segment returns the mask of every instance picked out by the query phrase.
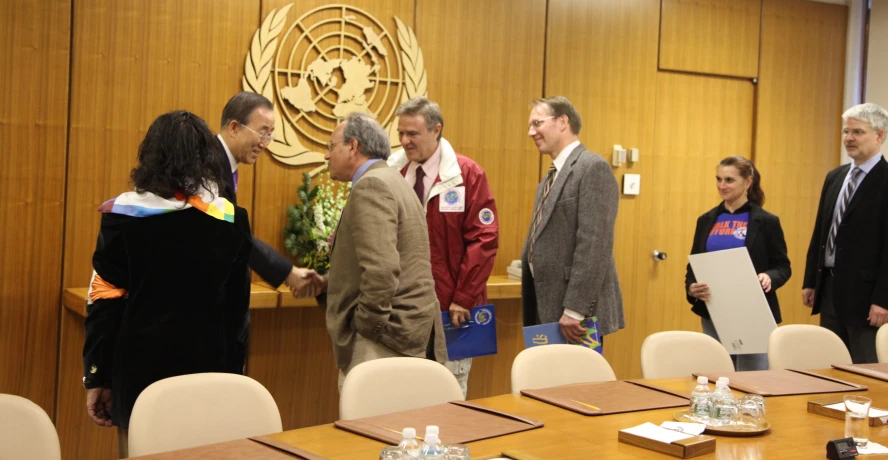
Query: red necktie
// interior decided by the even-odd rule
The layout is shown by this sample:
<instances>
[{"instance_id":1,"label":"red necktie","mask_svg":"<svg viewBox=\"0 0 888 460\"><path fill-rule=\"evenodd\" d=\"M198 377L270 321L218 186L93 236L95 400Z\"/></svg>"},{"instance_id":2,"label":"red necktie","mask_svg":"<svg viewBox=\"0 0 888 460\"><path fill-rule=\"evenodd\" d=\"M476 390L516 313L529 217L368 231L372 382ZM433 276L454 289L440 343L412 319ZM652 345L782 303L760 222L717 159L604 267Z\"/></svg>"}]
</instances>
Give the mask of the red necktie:
<instances>
[{"instance_id":1,"label":"red necktie","mask_svg":"<svg viewBox=\"0 0 888 460\"><path fill-rule=\"evenodd\" d=\"M416 169L415 173L416 177L415 183L413 188L417 195L420 202L424 204L424 178L425 174L421 164Z\"/></svg>"}]
</instances>

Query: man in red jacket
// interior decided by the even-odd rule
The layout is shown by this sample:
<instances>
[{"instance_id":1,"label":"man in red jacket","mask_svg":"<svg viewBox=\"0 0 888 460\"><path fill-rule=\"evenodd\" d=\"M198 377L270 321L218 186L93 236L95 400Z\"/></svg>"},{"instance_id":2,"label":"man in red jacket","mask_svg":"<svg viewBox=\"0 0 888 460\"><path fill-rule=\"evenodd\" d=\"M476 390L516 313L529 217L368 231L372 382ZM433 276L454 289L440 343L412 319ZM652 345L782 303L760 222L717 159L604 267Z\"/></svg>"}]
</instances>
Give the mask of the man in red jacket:
<instances>
[{"instance_id":1,"label":"man in red jacket","mask_svg":"<svg viewBox=\"0 0 888 460\"><path fill-rule=\"evenodd\" d=\"M390 166L397 168L414 189L420 202L425 206L431 253L431 262L436 294L442 311L450 312L452 323L456 326L469 321L471 308L487 303L486 283L492 271L498 246L498 226L496 205L483 169L468 157L458 154L442 135L444 120L439 106L423 96L407 101L397 109L400 142L403 148L390 156L388 162ZM462 360L448 361L446 365L458 380L465 396L467 390L468 373L471 367L471 357Z\"/></svg>"}]
</instances>

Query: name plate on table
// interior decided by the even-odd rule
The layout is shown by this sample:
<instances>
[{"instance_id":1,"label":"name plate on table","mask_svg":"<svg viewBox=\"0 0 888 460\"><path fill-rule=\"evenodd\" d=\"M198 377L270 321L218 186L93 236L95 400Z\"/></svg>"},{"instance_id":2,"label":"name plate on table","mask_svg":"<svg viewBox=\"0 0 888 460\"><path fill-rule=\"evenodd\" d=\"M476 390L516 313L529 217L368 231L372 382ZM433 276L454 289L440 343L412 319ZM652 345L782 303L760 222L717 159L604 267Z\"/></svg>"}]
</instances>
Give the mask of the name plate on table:
<instances>
[{"instance_id":1,"label":"name plate on table","mask_svg":"<svg viewBox=\"0 0 888 460\"><path fill-rule=\"evenodd\" d=\"M690 458L715 452L716 444L715 438L703 435L694 436L664 428L648 422L641 425L619 431L618 440L621 442L682 458Z\"/></svg>"},{"instance_id":2,"label":"name plate on table","mask_svg":"<svg viewBox=\"0 0 888 460\"><path fill-rule=\"evenodd\" d=\"M449 312L442 312L442 318L449 360L456 360L480 356L496 354L497 350L496 322L494 306L490 305L478 306L471 310L471 318L469 322L457 327L452 324Z\"/></svg>"},{"instance_id":3,"label":"name plate on table","mask_svg":"<svg viewBox=\"0 0 888 460\"><path fill-rule=\"evenodd\" d=\"M523 332L526 348L543 345L556 344L570 344L561 332L558 322L524 327ZM586 330L586 333L582 339L581 343L575 344L591 348L600 354L602 351L601 338L598 325L597 317L585 318L581 323Z\"/></svg>"},{"instance_id":4,"label":"name plate on table","mask_svg":"<svg viewBox=\"0 0 888 460\"><path fill-rule=\"evenodd\" d=\"M843 400L840 396L810 401L807 404L807 412L816 414L840 420L845 420L845 409ZM869 426L874 427L878 427L888 424L888 411L871 407L869 410Z\"/></svg>"}]
</instances>

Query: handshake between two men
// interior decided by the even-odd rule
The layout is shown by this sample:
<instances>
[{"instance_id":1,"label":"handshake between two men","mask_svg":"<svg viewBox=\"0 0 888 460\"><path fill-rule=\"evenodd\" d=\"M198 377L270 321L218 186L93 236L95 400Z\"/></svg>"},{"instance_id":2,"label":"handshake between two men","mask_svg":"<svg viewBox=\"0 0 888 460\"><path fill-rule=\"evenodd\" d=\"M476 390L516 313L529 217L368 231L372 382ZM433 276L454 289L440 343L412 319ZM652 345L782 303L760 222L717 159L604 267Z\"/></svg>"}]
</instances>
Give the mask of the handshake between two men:
<instances>
[{"instance_id":1,"label":"handshake between two men","mask_svg":"<svg viewBox=\"0 0 888 460\"><path fill-rule=\"evenodd\" d=\"M305 298L316 297L326 290L328 277L320 274L313 270L294 266L284 282L289 288L294 297L301 298Z\"/></svg>"}]
</instances>

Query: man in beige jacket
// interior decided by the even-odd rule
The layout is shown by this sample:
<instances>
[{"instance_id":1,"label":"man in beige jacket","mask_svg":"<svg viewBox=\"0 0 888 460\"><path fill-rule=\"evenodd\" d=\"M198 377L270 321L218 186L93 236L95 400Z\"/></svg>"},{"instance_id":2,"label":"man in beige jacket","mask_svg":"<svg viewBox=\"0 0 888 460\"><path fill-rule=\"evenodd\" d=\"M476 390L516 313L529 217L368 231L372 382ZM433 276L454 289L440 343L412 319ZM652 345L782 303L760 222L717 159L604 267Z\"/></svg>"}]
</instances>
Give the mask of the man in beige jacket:
<instances>
[{"instance_id":1,"label":"man in beige jacket","mask_svg":"<svg viewBox=\"0 0 888 460\"><path fill-rule=\"evenodd\" d=\"M332 180L352 182L352 189L333 238L331 250L331 268L328 276L326 322L333 343L334 355L340 372L339 387L352 368L363 362L380 358L404 356L434 359L443 363L447 358L441 316L431 271L429 242L424 211L415 193L397 171L388 167L385 161L390 151L388 136L373 118L365 114L356 113L349 116L334 129L325 157Z\"/></svg>"}]
</instances>

